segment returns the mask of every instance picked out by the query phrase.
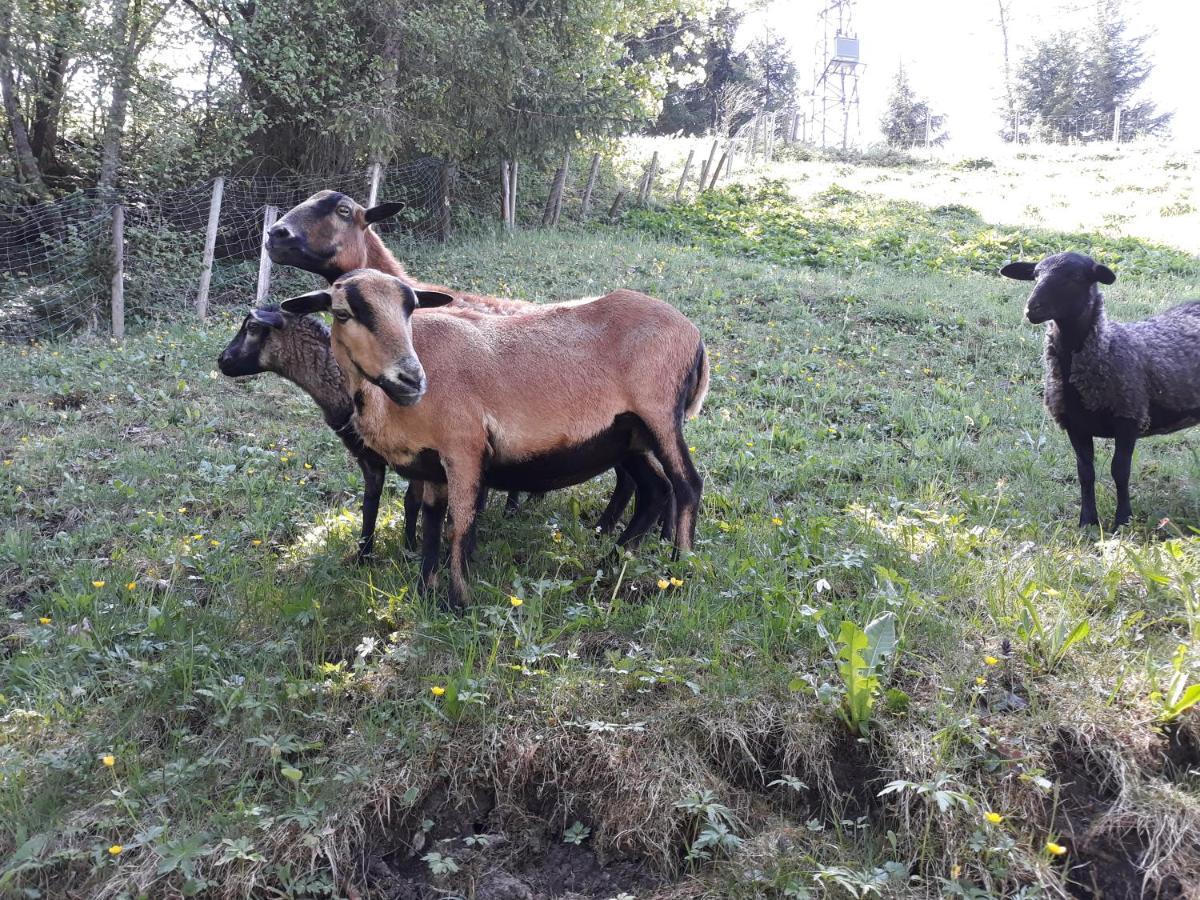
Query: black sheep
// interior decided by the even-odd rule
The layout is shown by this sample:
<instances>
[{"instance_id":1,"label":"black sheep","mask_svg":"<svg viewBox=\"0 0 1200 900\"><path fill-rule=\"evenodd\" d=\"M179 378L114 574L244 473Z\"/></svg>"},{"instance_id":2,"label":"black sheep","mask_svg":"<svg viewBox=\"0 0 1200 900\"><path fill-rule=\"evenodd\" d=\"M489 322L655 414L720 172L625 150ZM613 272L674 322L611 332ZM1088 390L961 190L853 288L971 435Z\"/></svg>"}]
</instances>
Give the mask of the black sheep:
<instances>
[{"instance_id":1,"label":"black sheep","mask_svg":"<svg viewBox=\"0 0 1200 900\"><path fill-rule=\"evenodd\" d=\"M1113 530L1131 520L1129 480L1135 443L1140 436L1169 433L1200 423L1200 301L1186 302L1139 322L1113 323L1105 315L1103 296L1097 285L1115 283L1115 273L1086 255L1068 252L1050 256L1037 263L1013 262L1000 269L1002 276L1035 283L1026 305L1026 317L1035 324L1050 322L1046 332L1044 402L1057 423L1067 431L1076 455L1081 492L1080 526L1099 524L1095 501L1094 438L1114 438L1115 446L1111 470L1118 496Z\"/></svg>"}]
</instances>

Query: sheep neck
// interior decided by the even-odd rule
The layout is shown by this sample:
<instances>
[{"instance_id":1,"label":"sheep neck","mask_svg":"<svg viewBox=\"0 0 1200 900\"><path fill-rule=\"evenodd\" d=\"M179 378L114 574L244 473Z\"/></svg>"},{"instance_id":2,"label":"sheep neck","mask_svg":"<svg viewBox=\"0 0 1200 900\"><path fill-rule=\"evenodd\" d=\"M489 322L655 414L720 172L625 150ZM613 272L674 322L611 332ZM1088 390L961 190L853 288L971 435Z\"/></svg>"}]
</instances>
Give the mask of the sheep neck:
<instances>
[{"instance_id":1,"label":"sheep neck","mask_svg":"<svg viewBox=\"0 0 1200 900\"><path fill-rule=\"evenodd\" d=\"M1054 335L1056 345L1061 353L1075 353L1082 349L1085 343L1094 330L1103 314L1103 295L1093 288L1087 307L1079 316L1071 319L1054 320Z\"/></svg>"},{"instance_id":2,"label":"sheep neck","mask_svg":"<svg viewBox=\"0 0 1200 900\"><path fill-rule=\"evenodd\" d=\"M382 240L372 229L368 228L364 233L364 237L366 253L364 267L378 270L403 279L408 282L412 280L402 265L385 245Z\"/></svg>"},{"instance_id":3,"label":"sheep neck","mask_svg":"<svg viewBox=\"0 0 1200 900\"><path fill-rule=\"evenodd\" d=\"M290 365L284 367L280 374L308 393L322 410L326 423L335 428L345 424L352 414L352 401L343 374L332 353L329 331L321 322L304 316L290 333L291 340L287 349Z\"/></svg>"}]
</instances>

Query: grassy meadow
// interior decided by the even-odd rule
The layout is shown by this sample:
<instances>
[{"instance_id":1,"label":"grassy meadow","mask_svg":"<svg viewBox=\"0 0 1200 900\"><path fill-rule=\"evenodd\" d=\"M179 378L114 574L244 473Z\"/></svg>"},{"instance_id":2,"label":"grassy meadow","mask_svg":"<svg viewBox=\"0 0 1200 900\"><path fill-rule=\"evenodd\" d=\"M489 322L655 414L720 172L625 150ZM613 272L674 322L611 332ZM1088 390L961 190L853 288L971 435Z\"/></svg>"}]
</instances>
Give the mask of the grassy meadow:
<instances>
[{"instance_id":1,"label":"grassy meadow","mask_svg":"<svg viewBox=\"0 0 1200 900\"><path fill-rule=\"evenodd\" d=\"M1135 318L1198 292L1200 245L1079 224L991 218L923 193L871 197L837 173L815 194L754 182L681 207L632 212L623 226L524 232L406 253L410 271L464 288L546 301L630 286L668 299L700 325L714 363L705 411L686 430L706 484L696 553L677 561L657 538L624 555L590 528L607 499L610 477L544 497L507 519L494 495L481 523L474 605L459 617L414 594L418 559L403 550L400 481L385 494L377 564L354 567L361 479L305 394L272 375L235 382L217 374L215 360L244 311L222 308L202 327L179 317L143 322L121 346L95 337L9 349L0 358L0 601L0 897L677 898L1195 896L1200 892L1200 721L1186 703L1200 695L1200 461L1194 432L1139 443L1133 479L1134 524L1117 535L1077 529L1078 491L1070 445L1040 406L1042 330L1023 321L1024 288L989 273L998 259L1047 248L1092 250L1119 273L1106 295L1113 318ZM1114 510L1106 442L1099 453L1101 519Z\"/></svg>"}]
</instances>

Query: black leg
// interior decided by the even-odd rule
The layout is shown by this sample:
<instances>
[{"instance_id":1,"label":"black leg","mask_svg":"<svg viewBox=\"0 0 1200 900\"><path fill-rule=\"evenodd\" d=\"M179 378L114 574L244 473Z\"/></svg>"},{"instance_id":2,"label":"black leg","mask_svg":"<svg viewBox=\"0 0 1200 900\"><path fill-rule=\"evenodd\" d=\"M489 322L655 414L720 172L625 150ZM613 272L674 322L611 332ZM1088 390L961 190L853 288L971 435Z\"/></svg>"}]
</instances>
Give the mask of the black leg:
<instances>
[{"instance_id":1,"label":"black leg","mask_svg":"<svg viewBox=\"0 0 1200 900\"><path fill-rule=\"evenodd\" d=\"M416 531L417 527L417 519L422 507L423 482L410 480L405 494L403 506L405 519L404 528L404 544L406 549L413 551L417 549Z\"/></svg>"},{"instance_id":2,"label":"black leg","mask_svg":"<svg viewBox=\"0 0 1200 900\"><path fill-rule=\"evenodd\" d=\"M386 476L386 468L381 462L359 458L358 462L364 478L364 493L362 507L362 522L357 561L360 565L372 557L374 550L375 533L381 496Z\"/></svg>"},{"instance_id":3,"label":"black leg","mask_svg":"<svg viewBox=\"0 0 1200 900\"><path fill-rule=\"evenodd\" d=\"M463 552L467 563L471 561L477 545L477 534L478 514L485 508L488 489L482 482L479 488L479 497L476 507L476 515L463 536ZM518 493L514 492L510 495L510 499Z\"/></svg>"},{"instance_id":4,"label":"black leg","mask_svg":"<svg viewBox=\"0 0 1200 900\"><path fill-rule=\"evenodd\" d=\"M1081 510L1079 523L1080 527L1098 524L1099 520L1096 507L1095 494L1094 445L1092 436L1083 432L1071 430L1068 434L1076 456L1077 470L1081 496Z\"/></svg>"},{"instance_id":5,"label":"black leg","mask_svg":"<svg viewBox=\"0 0 1200 900\"><path fill-rule=\"evenodd\" d=\"M1117 503L1114 524L1114 530L1127 523L1132 519L1129 485L1134 450L1138 435L1137 423L1129 420L1120 420L1117 428L1114 453L1111 465L1111 473L1116 487Z\"/></svg>"},{"instance_id":6,"label":"black leg","mask_svg":"<svg viewBox=\"0 0 1200 900\"><path fill-rule=\"evenodd\" d=\"M637 483L634 477L628 470L625 463L619 463L613 470L616 477L616 482L613 493L596 526L600 533L607 534L613 531L634 492Z\"/></svg>"},{"instance_id":7,"label":"black leg","mask_svg":"<svg viewBox=\"0 0 1200 900\"><path fill-rule=\"evenodd\" d=\"M516 514L520 508L519 491L510 491L507 496L503 514L510 517Z\"/></svg>"},{"instance_id":8,"label":"black leg","mask_svg":"<svg viewBox=\"0 0 1200 900\"><path fill-rule=\"evenodd\" d=\"M429 586L439 563L441 536L447 508L447 496L444 486L425 483L421 505L423 546L422 551L420 586L423 593Z\"/></svg>"},{"instance_id":9,"label":"black leg","mask_svg":"<svg viewBox=\"0 0 1200 900\"><path fill-rule=\"evenodd\" d=\"M628 457L624 464L636 487L635 511L629 523L618 539L618 544L636 546L645 534L662 517L664 507L667 503L670 490L667 480L651 462L643 455Z\"/></svg>"}]
</instances>

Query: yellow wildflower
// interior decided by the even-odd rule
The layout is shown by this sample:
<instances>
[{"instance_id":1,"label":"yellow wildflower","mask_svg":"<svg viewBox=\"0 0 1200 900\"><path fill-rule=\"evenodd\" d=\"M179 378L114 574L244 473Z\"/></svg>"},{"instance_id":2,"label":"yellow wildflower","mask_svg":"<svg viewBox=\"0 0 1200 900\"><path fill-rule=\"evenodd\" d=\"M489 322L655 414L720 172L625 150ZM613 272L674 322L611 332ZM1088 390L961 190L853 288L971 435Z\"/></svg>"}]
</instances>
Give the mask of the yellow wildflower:
<instances>
[{"instance_id":1,"label":"yellow wildflower","mask_svg":"<svg viewBox=\"0 0 1200 900\"><path fill-rule=\"evenodd\" d=\"M131 581L126 584L127 590L132 591L136 590L137 585L137 581Z\"/></svg>"},{"instance_id":2,"label":"yellow wildflower","mask_svg":"<svg viewBox=\"0 0 1200 900\"><path fill-rule=\"evenodd\" d=\"M220 541L219 541L215 539L210 539L210 544L215 547L220 546Z\"/></svg>"},{"instance_id":3,"label":"yellow wildflower","mask_svg":"<svg viewBox=\"0 0 1200 900\"><path fill-rule=\"evenodd\" d=\"M103 580L92 580L92 586L97 589L103 588L106 582Z\"/></svg>"},{"instance_id":4,"label":"yellow wildflower","mask_svg":"<svg viewBox=\"0 0 1200 900\"><path fill-rule=\"evenodd\" d=\"M509 598L510 605L514 607L519 607L523 604L523 600L519 597L512 594Z\"/></svg>"},{"instance_id":5,"label":"yellow wildflower","mask_svg":"<svg viewBox=\"0 0 1200 900\"><path fill-rule=\"evenodd\" d=\"M987 681L986 677L982 676L978 676L975 680L976 685L981 687L986 685Z\"/></svg>"},{"instance_id":6,"label":"yellow wildflower","mask_svg":"<svg viewBox=\"0 0 1200 900\"><path fill-rule=\"evenodd\" d=\"M1067 853L1067 847L1052 841L1047 841L1045 845L1046 851L1055 856L1060 856Z\"/></svg>"},{"instance_id":7,"label":"yellow wildflower","mask_svg":"<svg viewBox=\"0 0 1200 900\"><path fill-rule=\"evenodd\" d=\"M39 623L43 625L50 625L53 620L49 617L44 616L39 618Z\"/></svg>"},{"instance_id":8,"label":"yellow wildflower","mask_svg":"<svg viewBox=\"0 0 1200 900\"><path fill-rule=\"evenodd\" d=\"M783 526L783 520L779 517L773 517L771 520L772 524L776 526Z\"/></svg>"},{"instance_id":9,"label":"yellow wildflower","mask_svg":"<svg viewBox=\"0 0 1200 900\"><path fill-rule=\"evenodd\" d=\"M13 459L9 458L6 458L3 463L6 466L11 466L13 463Z\"/></svg>"},{"instance_id":10,"label":"yellow wildflower","mask_svg":"<svg viewBox=\"0 0 1200 900\"><path fill-rule=\"evenodd\" d=\"M109 754L102 757L101 761L103 765L110 768L114 766L116 761L115 756Z\"/></svg>"},{"instance_id":11,"label":"yellow wildflower","mask_svg":"<svg viewBox=\"0 0 1200 900\"><path fill-rule=\"evenodd\" d=\"M262 543L261 539L252 539L250 543L254 546L258 546L262 544Z\"/></svg>"},{"instance_id":12,"label":"yellow wildflower","mask_svg":"<svg viewBox=\"0 0 1200 900\"><path fill-rule=\"evenodd\" d=\"M556 542L561 542L563 535L557 530L552 533L552 539Z\"/></svg>"},{"instance_id":13,"label":"yellow wildflower","mask_svg":"<svg viewBox=\"0 0 1200 900\"><path fill-rule=\"evenodd\" d=\"M119 855L123 852L124 848L121 844L113 844L108 849L108 853L114 857Z\"/></svg>"},{"instance_id":14,"label":"yellow wildflower","mask_svg":"<svg viewBox=\"0 0 1200 900\"><path fill-rule=\"evenodd\" d=\"M670 585L669 580L665 578L661 578L657 581L657 585L660 590L666 590Z\"/></svg>"},{"instance_id":15,"label":"yellow wildflower","mask_svg":"<svg viewBox=\"0 0 1200 900\"><path fill-rule=\"evenodd\" d=\"M188 512L188 508L186 506L182 506L178 508L177 512L182 514Z\"/></svg>"},{"instance_id":16,"label":"yellow wildflower","mask_svg":"<svg viewBox=\"0 0 1200 900\"><path fill-rule=\"evenodd\" d=\"M446 691L445 687L438 685L434 685L436 686L431 687L431 693L436 697L440 697L444 695Z\"/></svg>"},{"instance_id":17,"label":"yellow wildflower","mask_svg":"<svg viewBox=\"0 0 1200 900\"><path fill-rule=\"evenodd\" d=\"M984 819L989 823L993 825L1000 825L1004 820L1004 816L993 811L988 811L983 814Z\"/></svg>"},{"instance_id":18,"label":"yellow wildflower","mask_svg":"<svg viewBox=\"0 0 1200 900\"><path fill-rule=\"evenodd\" d=\"M951 867L950 874L952 879L956 879L960 877L961 873L961 865L956 864Z\"/></svg>"},{"instance_id":19,"label":"yellow wildflower","mask_svg":"<svg viewBox=\"0 0 1200 900\"><path fill-rule=\"evenodd\" d=\"M985 665L990 666L995 666L999 661L999 659L993 656L989 655L984 657L984 661Z\"/></svg>"},{"instance_id":20,"label":"yellow wildflower","mask_svg":"<svg viewBox=\"0 0 1200 900\"><path fill-rule=\"evenodd\" d=\"M676 577L671 577L670 582L671 586L675 587L679 587L683 586L684 582L683 580Z\"/></svg>"}]
</instances>

